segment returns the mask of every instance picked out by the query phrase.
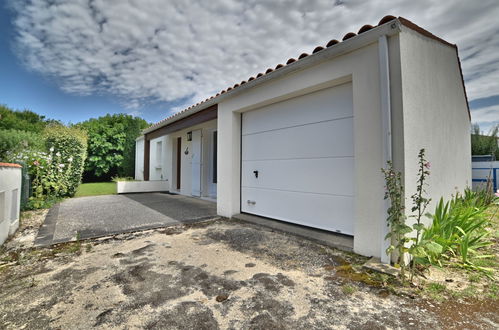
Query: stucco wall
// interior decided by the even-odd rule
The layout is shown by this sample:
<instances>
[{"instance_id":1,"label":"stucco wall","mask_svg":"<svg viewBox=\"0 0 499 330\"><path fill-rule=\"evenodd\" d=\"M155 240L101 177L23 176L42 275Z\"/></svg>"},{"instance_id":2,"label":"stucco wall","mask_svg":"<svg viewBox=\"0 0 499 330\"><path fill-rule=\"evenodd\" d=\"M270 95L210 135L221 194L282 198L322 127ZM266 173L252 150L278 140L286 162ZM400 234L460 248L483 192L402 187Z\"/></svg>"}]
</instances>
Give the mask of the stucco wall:
<instances>
[{"instance_id":1,"label":"stucco wall","mask_svg":"<svg viewBox=\"0 0 499 330\"><path fill-rule=\"evenodd\" d=\"M135 180L143 180L144 176L144 136L140 136L136 141L135 158Z\"/></svg>"},{"instance_id":2,"label":"stucco wall","mask_svg":"<svg viewBox=\"0 0 499 330\"><path fill-rule=\"evenodd\" d=\"M178 137L182 137L181 156L181 188L179 193L185 195L191 195L192 190L191 179L192 172L191 161L192 154L190 151L192 142L187 140L187 133L194 130L202 129L202 154L203 152L201 183L203 196L209 197L209 184L208 180L211 167L210 161L211 133L217 129L217 120L212 120L207 122L197 125L154 139L150 140L150 180L168 180L171 191L176 191L176 146ZM157 162L157 141L162 143L161 160ZM189 154L184 153L188 148Z\"/></svg>"},{"instance_id":3,"label":"stucco wall","mask_svg":"<svg viewBox=\"0 0 499 330\"><path fill-rule=\"evenodd\" d=\"M428 181L429 185L427 191L432 200L429 211L433 211L435 203L442 197L448 199L453 194L471 185L470 122L455 48L418 34L404 27L400 35L401 69L404 137L403 141L404 163L404 180L406 191L406 203L410 201L410 196L416 191L417 165L417 154L421 148L426 148L427 159L431 162L431 174Z\"/></svg>"},{"instance_id":4,"label":"stucco wall","mask_svg":"<svg viewBox=\"0 0 499 330\"><path fill-rule=\"evenodd\" d=\"M150 152L149 175L149 180L167 180L168 176L170 175L167 164L168 164L167 159L169 151L168 146L170 142L168 136L161 136L161 137L150 140Z\"/></svg>"},{"instance_id":5,"label":"stucco wall","mask_svg":"<svg viewBox=\"0 0 499 330\"><path fill-rule=\"evenodd\" d=\"M219 177L217 209L220 215L229 217L240 212L240 147L241 113L256 108L292 97L302 95L312 91L341 84L348 81L352 81L353 90L355 175L355 196L354 250L360 254L380 256L381 232L381 215L383 211L383 183L380 171L382 164L382 145L380 101L379 94L378 50L377 42L350 53L270 82L219 103L218 110L219 142L218 148L219 158L218 179Z\"/></svg>"},{"instance_id":6,"label":"stucco wall","mask_svg":"<svg viewBox=\"0 0 499 330\"><path fill-rule=\"evenodd\" d=\"M20 198L21 192L21 167L16 167L4 166L0 165L0 245L4 243L8 236L12 235L16 231L19 226Z\"/></svg>"}]
</instances>

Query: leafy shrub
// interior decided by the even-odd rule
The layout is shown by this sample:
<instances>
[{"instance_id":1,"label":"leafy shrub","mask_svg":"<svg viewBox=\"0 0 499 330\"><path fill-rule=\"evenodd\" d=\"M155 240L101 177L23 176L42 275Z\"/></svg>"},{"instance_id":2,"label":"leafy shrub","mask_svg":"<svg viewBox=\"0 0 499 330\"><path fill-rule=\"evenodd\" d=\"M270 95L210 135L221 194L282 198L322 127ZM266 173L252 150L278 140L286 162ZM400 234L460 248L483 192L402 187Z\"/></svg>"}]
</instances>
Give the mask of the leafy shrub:
<instances>
[{"instance_id":1,"label":"leafy shrub","mask_svg":"<svg viewBox=\"0 0 499 330\"><path fill-rule=\"evenodd\" d=\"M58 123L54 120L48 120L43 116L35 113L31 111L27 110L20 111L11 109L3 105L0 105L0 129L12 129L32 132L37 133L42 133L46 126L50 123Z\"/></svg>"},{"instance_id":2,"label":"leafy shrub","mask_svg":"<svg viewBox=\"0 0 499 330\"><path fill-rule=\"evenodd\" d=\"M482 194L467 190L464 195L458 195L449 202L445 203L441 198L436 207L435 212L431 217L433 222L429 227L424 229L421 241L423 244L431 242L433 248L426 250L426 258L430 263L442 265L442 261L454 258L458 258L462 266L475 269L488 270L474 265L472 258L487 258L487 255L480 254L480 249L492 244L487 228L490 224L485 214L485 211L489 205L483 199Z\"/></svg>"},{"instance_id":3,"label":"leafy shrub","mask_svg":"<svg viewBox=\"0 0 499 330\"><path fill-rule=\"evenodd\" d=\"M87 137L85 131L78 128L59 125L54 125L46 128L44 132L46 147L51 152L55 152L59 164L59 168L66 168L59 184L64 188L59 196L73 196L80 183L87 153Z\"/></svg>"},{"instance_id":4,"label":"leafy shrub","mask_svg":"<svg viewBox=\"0 0 499 330\"><path fill-rule=\"evenodd\" d=\"M37 133L12 129L0 129L0 160L6 160L9 156L9 154L16 154L24 150L40 150L44 147L43 143L43 139L41 135Z\"/></svg>"},{"instance_id":5,"label":"leafy shrub","mask_svg":"<svg viewBox=\"0 0 499 330\"><path fill-rule=\"evenodd\" d=\"M116 176L112 177L111 181L116 182L116 183L122 181L134 181L136 180L132 177L123 177Z\"/></svg>"},{"instance_id":6,"label":"leafy shrub","mask_svg":"<svg viewBox=\"0 0 499 330\"><path fill-rule=\"evenodd\" d=\"M485 135L481 133L479 125L475 124L472 128L471 143L472 155L495 155L496 160L499 160L499 147L498 143L499 125L497 125L490 130L489 134Z\"/></svg>"},{"instance_id":7,"label":"leafy shrub","mask_svg":"<svg viewBox=\"0 0 499 330\"><path fill-rule=\"evenodd\" d=\"M88 137L88 157L85 167L85 180L90 181L97 180L102 181L106 181L117 175L124 177L134 175L135 159L135 139L140 135L141 129L147 127L147 122L142 119L123 114L116 114L114 115L108 115L94 119L90 119L77 125L87 131Z\"/></svg>"}]
</instances>

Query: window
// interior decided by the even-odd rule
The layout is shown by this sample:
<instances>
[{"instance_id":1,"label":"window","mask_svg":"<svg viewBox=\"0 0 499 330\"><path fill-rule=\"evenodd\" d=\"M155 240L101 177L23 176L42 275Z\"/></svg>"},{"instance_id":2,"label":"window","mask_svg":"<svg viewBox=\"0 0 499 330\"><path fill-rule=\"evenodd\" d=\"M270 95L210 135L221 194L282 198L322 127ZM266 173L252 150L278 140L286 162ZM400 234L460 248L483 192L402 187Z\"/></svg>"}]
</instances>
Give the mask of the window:
<instances>
[{"instance_id":1,"label":"window","mask_svg":"<svg viewBox=\"0 0 499 330\"><path fill-rule=\"evenodd\" d=\"M162 141L160 141L156 143L156 162L157 166L161 166L162 158Z\"/></svg>"},{"instance_id":2,"label":"window","mask_svg":"<svg viewBox=\"0 0 499 330\"><path fill-rule=\"evenodd\" d=\"M217 131L214 131L213 134L213 167L212 165L213 171L212 175L213 179L213 183L217 183Z\"/></svg>"}]
</instances>

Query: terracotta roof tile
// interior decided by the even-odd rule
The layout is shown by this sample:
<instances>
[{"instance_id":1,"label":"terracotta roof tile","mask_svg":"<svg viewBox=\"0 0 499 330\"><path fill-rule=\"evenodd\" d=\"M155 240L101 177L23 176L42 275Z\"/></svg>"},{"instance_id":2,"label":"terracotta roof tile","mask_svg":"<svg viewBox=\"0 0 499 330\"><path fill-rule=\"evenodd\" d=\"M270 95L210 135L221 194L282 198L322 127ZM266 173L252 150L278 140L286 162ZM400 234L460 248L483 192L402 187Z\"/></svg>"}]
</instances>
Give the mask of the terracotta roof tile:
<instances>
[{"instance_id":1,"label":"terracotta roof tile","mask_svg":"<svg viewBox=\"0 0 499 330\"><path fill-rule=\"evenodd\" d=\"M368 31L372 29L374 27L371 25L367 24L363 26L359 29L358 34L360 34Z\"/></svg>"},{"instance_id":2,"label":"terracotta roof tile","mask_svg":"<svg viewBox=\"0 0 499 330\"><path fill-rule=\"evenodd\" d=\"M356 33L352 32L348 32L350 33L345 34L343 38L342 37L342 41L344 41L351 38L356 36Z\"/></svg>"},{"instance_id":3,"label":"terracotta roof tile","mask_svg":"<svg viewBox=\"0 0 499 330\"><path fill-rule=\"evenodd\" d=\"M315 48L312 53L314 54L324 49L324 47L320 46L319 46Z\"/></svg>"},{"instance_id":4,"label":"terracotta roof tile","mask_svg":"<svg viewBox=\"0 0 499 330\"><path fill-rule=\"evenodd\" d=\"M358 34L351 32L345 34L341 41L345 41L358 35L359 34L364 33L376 27L387 23L396 19L398 19L401 24L426 36L439 41L447 45L453 46L457 49L455 45L451 44L427 31L408 20L402 17L398 17L387 15L380 20L377 26L373 26L368 24L364 25L358 30ZM281 68L291 64L309 56L307 53L302 53L297 59L293 58L288 59L285 64L278 64L274 69L270 68L265 71L265 73L258 73L255 77L251 77L247 80L221 91L215 95L206 100L196 104L195 107L207 101L217 97L234 89L248 82L252 81ZM320 46L316 47L311 53L314 54L322 50L333 46L342 42L332 38L325 46L326 47ZM194 107L195 106L191 106L182 111L168 117L161 121L151 126L152 127L158 126L159 124L172 118ZM464 87L464 80L463 85Z\"/></svg>"},{"instance_id":5,"label":"terracotta roof tile","mask_svg":"<svg viewBox=\"0 0 499 330\"><path fill-rule=\"evenodd\" d=\"M329 41L326 45L327 49L328 48L334 45L339 43L339 41L335 39L333 39Z\"/></svg>"},{"instance_id":6,"label":"terracotta roof tile","mask_svg":"<svg viewBox=\"0 0 499 330\"><path fill-rule=\"evenodd\" d=\"M388 22L396 19L396 17L391 15L387 15L385 16L379 21L378 25L382 25Z\"/></svg>"},{"instance_id":7,"label":"terracotta roof tile","mask_svg":"<svg viewBox=\"0 0 499 330\"><path fill-rule=\"evenodd\" d=\"M21 168L22 166L18 164L10 163L4 163L0 162L0 167L8 167Z\"/></svg>"}]
</instances>

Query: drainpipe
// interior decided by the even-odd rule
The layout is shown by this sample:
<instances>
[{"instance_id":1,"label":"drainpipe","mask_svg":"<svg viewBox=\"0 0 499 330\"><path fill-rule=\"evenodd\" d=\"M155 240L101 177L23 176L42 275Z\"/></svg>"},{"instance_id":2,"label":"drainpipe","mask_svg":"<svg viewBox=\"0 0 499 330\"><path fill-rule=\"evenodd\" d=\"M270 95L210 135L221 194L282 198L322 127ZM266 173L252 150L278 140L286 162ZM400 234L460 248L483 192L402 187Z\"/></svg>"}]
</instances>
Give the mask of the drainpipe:
<instances>
[{"instance_id":1,"label":"drainpipe","mask_svg":"<svg viewBox=\"0 0 499 330\"><path fill-rule=\"evenodd\" d=\"M383 161L382 168L386 168L387 161L392 161L392 148L391 125L391 113L390 82L389 59L388 40L386 35L381 35L378 40L380 89L381 111L382 116L383 152ZM381 238L381 262L388 264L390 263L390 257L386 253L386 249L390 246L390 241L384 238L389 231L389 229L386 224L387 212L389 205L389 200L383 200L383 210L381 220L381 228L380 232Z\"/></svg>"}]
</instances>

